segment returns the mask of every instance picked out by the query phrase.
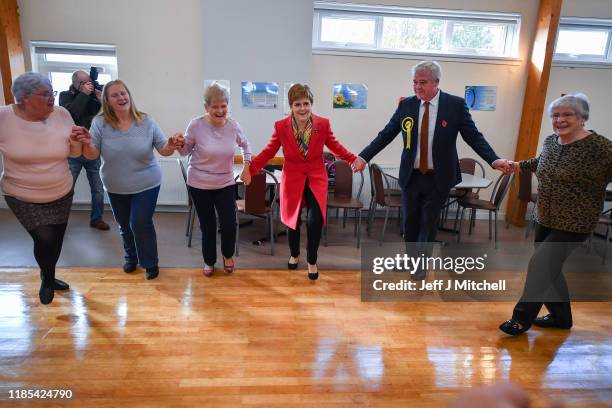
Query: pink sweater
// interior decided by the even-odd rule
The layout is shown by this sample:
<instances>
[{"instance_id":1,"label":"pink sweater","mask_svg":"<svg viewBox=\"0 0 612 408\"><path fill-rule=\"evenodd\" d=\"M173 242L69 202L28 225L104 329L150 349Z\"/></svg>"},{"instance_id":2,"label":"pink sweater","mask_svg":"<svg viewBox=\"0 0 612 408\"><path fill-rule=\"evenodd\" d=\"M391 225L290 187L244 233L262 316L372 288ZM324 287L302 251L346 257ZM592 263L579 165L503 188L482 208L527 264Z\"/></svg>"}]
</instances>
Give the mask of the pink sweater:
<instances>
[{"instance_id":1,"label":"pink sweater","mask_svg":"<svg viewBox=\"0 0 612 408\"><path fill-rule=\"evenodd\" d=\"M185 146L178 152L183 155L191 154L188 171L187 185L201 189L220 189L234 184L233 163L234 152L237 146L242 148L244 160L251 161L251 150L248 140L243 134L240 127L236 121L228 119L225 126L218 128L212 127L204 116L199 116L190 122L185 133Z\"/></svg>"},{"instance_id":2,"label":"pink sweater","mask_svg":"<svg viewBox=\"0 0 612 408\"><path fill-rule=\"evenodd\" d=\"M61 107L56 107L47 120L43 122L32 122L24 120L15 114L12 105L0 106L0 153L2 154L4 167L0 184L4 194L27 202L38 203L45 203L61 198L71 190L73 181L69 170L67 158L70 151L69 136L74 123L68 111Z\"/></svg>"}]
</instances>

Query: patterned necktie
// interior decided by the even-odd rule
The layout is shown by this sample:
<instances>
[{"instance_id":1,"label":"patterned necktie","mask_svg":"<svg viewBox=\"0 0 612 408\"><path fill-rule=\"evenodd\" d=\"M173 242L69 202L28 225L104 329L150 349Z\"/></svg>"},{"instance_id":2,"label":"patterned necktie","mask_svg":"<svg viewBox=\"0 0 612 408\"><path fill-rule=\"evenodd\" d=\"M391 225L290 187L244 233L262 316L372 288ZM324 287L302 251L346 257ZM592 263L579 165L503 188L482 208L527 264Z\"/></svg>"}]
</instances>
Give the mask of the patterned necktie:
<instances>
[{"instance_id":1,"label":"patterned necktie","mask_svg":"<svg viewBox=\"0 0 612 408\"><path fill-rule=\"evenodd\" d=\"M295 117L292 117L292 125L298 148L303 156L306 157L308 153L309 143L311 137L312 125L312 118L309 119L304 129L300 131Z\"/></svg>"},{"instance_id":2,"label":"patterned necktie","mask_svg":"<svg viewBox=\"0 0 612 408\"><path fill-rule=\"evenodd\" d=\"M429 168L428 163L428 150L429 128L429 106L430 102L426 101L424 104L424 112L421 125L420 132L420 137L419 144L420 148L419 152L420 156L419 163L419 171L423 174L425 174Z\"/></svg>"}]
</instances>

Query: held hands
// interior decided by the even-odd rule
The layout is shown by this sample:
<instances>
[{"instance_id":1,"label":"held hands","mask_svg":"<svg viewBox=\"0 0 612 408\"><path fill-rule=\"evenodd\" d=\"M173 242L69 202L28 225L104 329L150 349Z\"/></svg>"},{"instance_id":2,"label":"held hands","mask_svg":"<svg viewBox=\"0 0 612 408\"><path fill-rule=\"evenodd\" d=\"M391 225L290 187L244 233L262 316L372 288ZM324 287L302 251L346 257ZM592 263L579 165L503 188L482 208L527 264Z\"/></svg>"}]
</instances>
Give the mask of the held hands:
<instances>
[{"instance_id":1,"label":"held hands","mask_svg":"<svg viewBox=\"0 0 612 408\"><path fill-rule=\"evenodd\" d=\"M248 165L245 164L245 165L241 174L240 177L244 184L248 186L251 182L251 176L250 171Z\"/></svg>"},{"instance_id":2,"label":"held hands","mask_svg":"<svg viewBox=\"0 0 612 408\"><path fill-rule=\"evenodd\" d=\"M505 159L497 159L499 160L495 160L492 164L492 167L498 170L503 172L506 175L519 171L518 163Z\"/></svg>"},{"instance_id":3,"label":"held hands","mask_svg":"<svg viewBox=\"0 0 612 408\"><path fill-rule=\"evenodd\" d=\"M91 136L89 132L86 128L78 126L73 126L70 135L70 140L76 142L80 143L84 145L89 145L91 142Z\"/></svg>"},{"instance_id":4,"label":"held hands","mask_svg":"<svg viewBox=\"0 0 612 408\"><path fill-rule=\"evenodd\" d=\"M185 140L182 134L180 133L174 133L168 140L168 146L175 150L182 148L184 146Z\"/></svg>"},{"instance_id":5,"label":"held hands","mask_svg":"<svg viewBox=\"0 0 612 408\"><path fill-rule=\"evenodd\" d=\"M366 163L361 157L357 157L353 162L351 165L352 170L354 173L363 171L366 165Z\"/></svg>"}]
</instances>

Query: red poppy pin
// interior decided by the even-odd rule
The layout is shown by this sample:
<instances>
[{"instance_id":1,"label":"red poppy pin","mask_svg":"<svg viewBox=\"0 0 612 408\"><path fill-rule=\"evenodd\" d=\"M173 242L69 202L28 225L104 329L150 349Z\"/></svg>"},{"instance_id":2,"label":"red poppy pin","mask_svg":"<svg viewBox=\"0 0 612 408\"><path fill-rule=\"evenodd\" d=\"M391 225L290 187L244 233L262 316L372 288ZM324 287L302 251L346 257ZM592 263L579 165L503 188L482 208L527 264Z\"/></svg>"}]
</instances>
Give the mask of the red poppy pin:
<instances>
[{"instance_id":1,"label":"red poppy pin","mask_svg":"<svg viewBox=\"0 0 612 408\"><path fill-rule=\"evenodd\" d=\"M448 123L446 120L442 120L441 125L444 129L447 125Z\"/></svg>"}]
</instances>

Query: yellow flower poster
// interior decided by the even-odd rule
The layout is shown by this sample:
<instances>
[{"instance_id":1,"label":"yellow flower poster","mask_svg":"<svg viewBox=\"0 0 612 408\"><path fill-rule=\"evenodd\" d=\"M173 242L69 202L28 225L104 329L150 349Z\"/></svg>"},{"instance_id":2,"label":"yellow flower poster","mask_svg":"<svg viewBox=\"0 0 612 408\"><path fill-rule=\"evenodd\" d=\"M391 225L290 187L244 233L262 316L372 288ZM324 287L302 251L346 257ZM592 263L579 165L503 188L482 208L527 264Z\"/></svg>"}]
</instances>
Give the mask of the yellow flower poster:
<instances>
[{"instance_id":1,"label":"yellow flower poster","mask_svg":"<svg viewBox=\"0 0 612 408\"><path fill-rule=\"evenodd\" d=\"M367 94L368 90L367 85L363 84L347 83L335 83L333 86L333 109L367 109Z\"/></svg>"}]
</instances>

